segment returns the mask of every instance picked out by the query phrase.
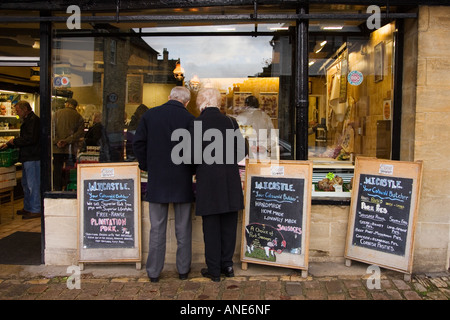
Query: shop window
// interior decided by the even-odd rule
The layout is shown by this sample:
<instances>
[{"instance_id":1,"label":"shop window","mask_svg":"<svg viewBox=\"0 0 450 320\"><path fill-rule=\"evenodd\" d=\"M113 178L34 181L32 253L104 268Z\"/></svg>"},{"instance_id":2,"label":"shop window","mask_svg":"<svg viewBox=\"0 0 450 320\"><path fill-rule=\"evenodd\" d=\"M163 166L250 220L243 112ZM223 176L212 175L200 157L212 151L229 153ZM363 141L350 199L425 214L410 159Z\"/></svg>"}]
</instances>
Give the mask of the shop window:
<instances>
[{"instance_id":1,"label":"shop window","mask_svg":"<svg viewBox=\"0 0 450 320\"><path fill-rule=\"evenodd\" d=\"M309 81L310 86L309 99L309 159L315 162L315 179L317 195L324 191L334 191L335 180L329 179L337 176L343 191L351 189L352 163L357 155L391 160L392 122L394 84L394 22L370 33L367 37L320 35L311 34L310 39Z\"/></svg>"},{"instance_id":2,"label":"shop window","mask_svg":"<svg viewBox=\"0 0 450 320\"><path fill-rule=\"evenodd\" d=\"M53 113L53 160L62 157L54 154L65 152L64 163L54 163L53 190L76 190L76 164L82 162L108 162L135 161L132 149L132 139L137 123L137 116L147 109L164 104L173 86L182 85L190 89L192 97L187 109L196 116L200 115L195 104L196 93L203 87L216 87L223 95L221 112L237 118L246 107L244 103L247 97L254 96L274 129L277 141L273 153L276 158L292 159L290 139L292 135L292 82L291 69L292 49L288 34L275 34L255 37L247 36L175 37L138 37L134 35L119 37L55 37L52 55L53 91L52 109ZM83 134L67 139L70 145L63 150L57 146L58 126L56 112L66 107L67 99L77 100L76 110L83 120ZM96 126L96 121L102 122L97 141L86 138ZM241 130L245 135L251 129L247 123L241 123ZM258 25L259 30L273 30L274 26ZM168 33L168 28L159 28ZM159 32L154 27L151 32ZM283 26L282 32L288 28Z\"/></svg>"}]
</instances>

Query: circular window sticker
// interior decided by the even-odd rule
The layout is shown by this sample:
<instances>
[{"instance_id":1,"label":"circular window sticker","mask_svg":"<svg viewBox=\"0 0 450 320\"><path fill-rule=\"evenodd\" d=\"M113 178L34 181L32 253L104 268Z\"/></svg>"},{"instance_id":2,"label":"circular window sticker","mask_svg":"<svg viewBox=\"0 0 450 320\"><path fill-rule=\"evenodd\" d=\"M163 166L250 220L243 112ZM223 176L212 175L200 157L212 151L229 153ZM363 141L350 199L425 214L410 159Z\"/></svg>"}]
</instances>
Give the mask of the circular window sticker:
<instances>
[{"instance_id":1,"label":"circular window sticker","mask_svg":"<svg viewBox=\"0 0 450 320\"><path fill-rule=\"evenodd\" d=\"M357 86L361 84L363 80L363 75L361 72L354 70L355 71L351 71L348 75L348 82L352 85L353 85Z\"/></svg>"},{"instance_id":2,"label":"circular window sticker","mask_svg":"<svg viewBox=\"0 0 450 320\"><path fill-rule=\"evenodd\" d=\"M61 85L61 77L55 77L53 81L54 86L56 87L60 87Z\"/></svg>"},{"instance_id":3,"label":"circular window sticker","mask_svg":"<svg viewBox=\"0 0 450 320\"><path fill-rule=\"evenodd\" d=\"M63 77L61 77L61 85L64 86L68 86L70 82L69 78L65 76Z\"/></svg>"}]
</instances>

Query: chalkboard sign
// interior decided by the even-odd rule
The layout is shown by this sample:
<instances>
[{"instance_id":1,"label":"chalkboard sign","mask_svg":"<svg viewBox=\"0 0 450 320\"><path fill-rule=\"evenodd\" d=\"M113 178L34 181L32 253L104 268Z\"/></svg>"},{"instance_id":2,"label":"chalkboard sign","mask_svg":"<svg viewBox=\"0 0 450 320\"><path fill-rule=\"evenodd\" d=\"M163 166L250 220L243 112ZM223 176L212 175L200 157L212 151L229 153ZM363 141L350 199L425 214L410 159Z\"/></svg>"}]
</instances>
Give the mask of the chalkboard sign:
<instances>
[{"instance_id":1,"label":"chalkboard sign","mask_svg":"<svg viewBox=\"0 0 450 320\"><path fill-rule=\"evenodd\" d=\"M273 163L246 162L245 196L245 209L243 221L241 259L245 270L248 262L308 270L308 250L311 189L312 177L312 163L307 161L281 161Z\"/></svg>"},{"instance_id":2,"label":"chalkboard sign","mask_svg":"<svg viewBox=\"0 0 450 320\"><path fill-rule=\"evenodd\" d=\"M136 262L136 266L140 268L141 259L140 212L140 172L136 163L123 163L105 164L78 164L78 184L79 239L78 243L79 261L81 265L86 262Z\"/></svg>"},{"instance_id":3,"label":"chalkboard sign","mask_svg":"<svg viewBox=\"0 0 450 320\"><path fill-rule=\"evenodd\" d=\"M357 260L404 272L411 273L412 265L413 245L416 215L418 204L420 189L422 166L422 162L405 162L359 157L356 160L350 213L345 255L347 259Z\"/></svg>"},{"instance_id":4,"label":"chalkboard sign","mask_svg":"<svg viewBox=\"0 0 450 320\"><path fill-rule=\"evenodd\" d=\"M132 179L109 180L101 179L84 180L85 201L84 199L84 231L83 248L133 248L135 243L134 234L134 191Z\"/></svg>"}]
</instances>

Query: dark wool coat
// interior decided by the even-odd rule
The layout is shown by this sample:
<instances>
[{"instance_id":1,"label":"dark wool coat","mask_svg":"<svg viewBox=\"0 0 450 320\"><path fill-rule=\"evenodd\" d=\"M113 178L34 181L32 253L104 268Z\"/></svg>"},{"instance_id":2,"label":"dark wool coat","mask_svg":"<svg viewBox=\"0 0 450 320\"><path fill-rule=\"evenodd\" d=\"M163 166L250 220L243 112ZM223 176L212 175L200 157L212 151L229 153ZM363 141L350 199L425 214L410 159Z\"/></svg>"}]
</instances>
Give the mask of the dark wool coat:
<instances>
[{"instance_id":1,"label":"dark wool coat","mask_svg":"<svg viewBox=\"0 0 450 320\"><path fill-rule=\"evenodd\" d=\"M203 141L201 151L203 160L200 164L196 164L196 215L200 216L224 213L244 209L243 194L239 171L238 162L244 158L246 152L241 149L239 151L240 155L236 157L238 150L238 146L245 146L244 139L239 131L239 127L235 119L222 114L218 108L210 107L203 110L200 116L191 123L189 131L193 138L196 122L198 131L200 121L202 130L202 137L207 129L219 129L223 138L223 144L219 147L223 147L223 164L218 164L216 161L211 164L206 164L204 154L212 154L209 149L205 150L213 141ZM234 160L232 164L227 164L226 157L226 152L227 136L226 129L230 129L237 130L237 138L234 138ZM195 151L195 144L191 149ZM199 141L193 141L194 144Z\"/></svg>"},{"instance_id":2,"label":"dark wool coat","mask_svg":"<svg viewBox=\"0 0 450 320\"><path fill-rule=\"evenodd\" d=\"M148 178L146 200L150 202L161 203L173 203L194 202L192 185L193 169L190 164L176 164L172 161L171 156L172 148L180 142L171 140L172 132L177 129L188 129L190 123L195 117L186 110L182 103L174 100L171 100L164 104L146 111L139 122L133 142L134 153L139 163L139 167L143 170L148 172Z\"/></svg>"},{"instance_id":3,"label":"dark wool coat","mask_svg":"<svg viewBox=\"0 0 450 320\"><path fill-rule=\"evenodd\" d=\"M40 160L41 154L39 139L40 133L40 119L34 112L30 112L23 120L20 129L20 136L13 139L14 147L19 148L19 162L36 161Z\"/></svg>"}]
</instances>

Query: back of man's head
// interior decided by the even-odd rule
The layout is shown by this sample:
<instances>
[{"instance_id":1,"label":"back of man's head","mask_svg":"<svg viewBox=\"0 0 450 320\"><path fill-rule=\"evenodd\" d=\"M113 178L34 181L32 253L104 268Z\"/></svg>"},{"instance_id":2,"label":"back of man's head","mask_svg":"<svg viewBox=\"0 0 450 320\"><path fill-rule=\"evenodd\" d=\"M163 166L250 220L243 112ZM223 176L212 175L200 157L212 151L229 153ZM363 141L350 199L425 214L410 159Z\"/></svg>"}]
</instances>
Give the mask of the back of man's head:
<instances>
[{"instance_id":1,"label":"back of man's head","mask_svg":"<svg viewBox=\"0 0 450 320\"><path fill-rule=\"evenodd\" d=\"M79 105L78 104L77 100L71 98L71 99L66 100L66 103L70 104L70 105L75 108Z\"/></svg>"},{"instance_id":2,"label":"back of man's head","mask_svg":"<svg viewBox=\"0 0 450 320\"><path fill-rule=\"evenodd\" d=\"M187 88L180 86L175 86L171 91L169 97L170 100L176 100L184 104L185 106L190 100L191 96L190 92Z\"/></svg>"}]
</instances>

